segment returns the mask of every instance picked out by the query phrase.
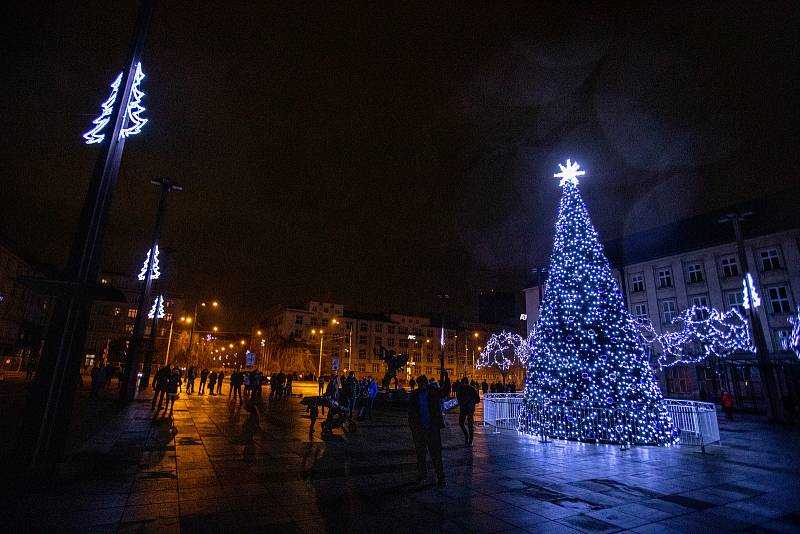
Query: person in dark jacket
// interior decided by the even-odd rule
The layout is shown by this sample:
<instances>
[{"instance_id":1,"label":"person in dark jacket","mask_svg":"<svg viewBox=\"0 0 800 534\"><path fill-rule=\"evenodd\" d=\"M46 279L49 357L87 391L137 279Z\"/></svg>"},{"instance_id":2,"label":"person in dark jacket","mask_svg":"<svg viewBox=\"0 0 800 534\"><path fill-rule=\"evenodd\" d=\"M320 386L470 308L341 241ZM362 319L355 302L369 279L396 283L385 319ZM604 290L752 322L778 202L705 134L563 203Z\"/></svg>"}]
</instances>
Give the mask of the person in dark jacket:
<instances>
[{"instance_id":1,"label":"person in dark jacket","mask_svg":"<svg viewBox=\"0 0 800 534\"><path fill-rule=\"evenodd\" d=\"M209 387L208 389L210 393L210 395L215 395L215 387L217 378L217 374L216 372L212 370L208 376L208 381Z\"/></svg>"},{"instance_id":2,"label":"person in dark jacket","mask_svg":"<svg viewBox=\"0 0 800 534\"><path fill-rule=\"evenodd\" d=\"M206 367L201 371L200 376L200 383L198 391L198 394L202 395L204 392L207 379L208 379L209 371Z\"/></svg>"},{"instance_id":3,"label":"person in dark jacket","mask_svg":"<svg viewBox=\"0 0 800 534\"><path fill-rule=\"evenodd\" d=\"M222 388L224 376L224 371L220 370L217 376L217 395L221 395Z\"/></svg>"},{"instance_id":4,"label":"person in dark jacket","mask_svg":"<svg viewBox=\"0 0 800 534\"><path fill-rule=\"evenodd\" d=\"M166 393L166 389L171 373L171 369L168 364L157 371L155 375L155 390L151 405L151 410L156 408L156 403L158 403L158 410L160 410L162 406Z\"/></svg>"},{"instance_id":5,"label":"person in dark jacket","mask_svg":"<svg viewBox=\"0 0 800 534\"><path fill-rule=\"evenodd\" d=\"M481 388L483 395L484 395L488 394L489 390L489 384L487 383L485 378L484 378L481 384Z\"/></svg>"},{"instance_id":6,"label":"person in dark jacket","mask_svg":"<svg viewBox=\"0 0 800 534\"><path fill-rule=\"evenodd\" d=\"M242 402L242 392L241 388L243 381L243 375L241 371L237 370L231 375L230 382L230 386L229 399L232 395L233 402L235 403L238 397L240 405Z\"/></svg>"},{"instance_id":7,"label":"person in dark jacket","mask_svg":"<svg viewBox=\"0 0 800 534\"><path fill-rule=\"evenodd\" d=\"M441 410L442 400L447 398L451 390L449 378L445 372L441 387L431 385L425 375L420 376L415 380L419 388L409 395L408 414L408 420L417 456L418 482L424 481L427 473L426 458L429 454L438 478L438 487L445 487L446 483L442 459L442 450L440 430L444 427L444 421Z\"/></svg>"},{"instance_id":8,"label":"person in dark jacket","mask_svg":"<svg viewBox=\"0 0 800 534\"><path fill-rule=\"evenodd\" d=\"M195 392L195 382L197 375L197 367L193 366L189 368L187 375L187 394L191 394Z\"/></svg>"},{"instance_id":9,"label":"person in dark jacket","mask_svg":"<svg viewBox=\"0 0 800 534\"><path fill-rule=\"evenodd\" d=\"M473 444L474 432L474 419L475 407L480 401L479 395L476 389L468 383L468 379L465 377L455 387L459 408L459 424L465 436L465 446L470 446Z\"/></svg>"},{"instance_id":10,"label":"person in dark jacket","mask_svg":"<svg viewBox=\"0 0 800 534\"><path fill-rule=\"evenodd\" d=\"M174 405L176 399L181 378L181 374L175 369L169 376L166 388L167 401L164 407L164 415L166 415L168 405L169 407L169 415L172 417Z\"/></svg>"}]
</instances>

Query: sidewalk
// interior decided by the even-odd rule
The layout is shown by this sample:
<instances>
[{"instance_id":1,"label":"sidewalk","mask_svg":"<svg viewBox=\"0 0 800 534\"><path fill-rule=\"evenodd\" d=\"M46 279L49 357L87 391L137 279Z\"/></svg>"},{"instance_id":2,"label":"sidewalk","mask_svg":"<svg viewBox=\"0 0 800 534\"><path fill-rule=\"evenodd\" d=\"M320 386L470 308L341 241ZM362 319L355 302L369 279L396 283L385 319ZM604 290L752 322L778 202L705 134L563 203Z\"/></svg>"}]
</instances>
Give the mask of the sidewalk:
<instances>
[{"instance_id":1,"label":"sidewalk","mask_svg":"<svg viewBox=\"0 0 800 534\"><path fill-rule=\"evenodd\" d=\"M449 414L443 440L448 487L439 491L433 482L415 486L415 456L403 412L378 413L375 422L360 423L357 433L344 435L338 429L331 438L308 434L308 421L298 398L267 403L257 422L227 401L227 384L224 397L181 394L172 420L153 417L148 396L117 413L58 470L50 484L4 485L0 513L11 530L105 532L212 532L245 529L261 532L496 532L507 531L552 532L721 532L759 528L764 532L796 532L800 527L800 507L796 495L800 482L799 432L748 421L722 422L723 445L708 447L709 454L702 456L696 448L635 448L622 452L618 447L559 442L541 444L538 440L509 431L493 435L479 427L473 448L465 448L455 416Z\"/></svg>"}]
</instances>

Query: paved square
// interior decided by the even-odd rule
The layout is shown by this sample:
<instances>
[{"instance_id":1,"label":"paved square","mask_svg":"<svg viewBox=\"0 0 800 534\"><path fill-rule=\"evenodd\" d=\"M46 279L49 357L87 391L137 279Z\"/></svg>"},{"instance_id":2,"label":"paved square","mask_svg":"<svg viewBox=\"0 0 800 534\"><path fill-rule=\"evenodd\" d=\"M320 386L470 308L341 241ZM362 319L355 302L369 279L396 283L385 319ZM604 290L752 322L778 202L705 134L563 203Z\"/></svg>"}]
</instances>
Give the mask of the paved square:
<instances>
[{"instance_id":1,"label":"paved square","mask_svg":"<svg viewBox=\"0 0 800 534\"><path fill-rule=\"evenodd\" d=\"M4 526L26 531L159 532L212 532L239 529L261 532L522 532L725 532L729 531L800 532L800 454L796 446L800 432L750 421L722 422L722 446L710 446L706 455L691 447L629 449L558 441L547 443L508 430L496 435L479 427L473 448L465 448L455 415L449 415L443 435L447 488L437 489L433 479L422 485L413 484L416 473L414 451L403 411L377 410L375 421L360 423L357 433L326 436L308 434L308 419L298 399L267 402L258 419L229 403L227 397L181 395L172 420L152 415L149 399L140 400L118 412L59 469L50 483L4 484L2 507Z\"/></svg>"}]
</instances>

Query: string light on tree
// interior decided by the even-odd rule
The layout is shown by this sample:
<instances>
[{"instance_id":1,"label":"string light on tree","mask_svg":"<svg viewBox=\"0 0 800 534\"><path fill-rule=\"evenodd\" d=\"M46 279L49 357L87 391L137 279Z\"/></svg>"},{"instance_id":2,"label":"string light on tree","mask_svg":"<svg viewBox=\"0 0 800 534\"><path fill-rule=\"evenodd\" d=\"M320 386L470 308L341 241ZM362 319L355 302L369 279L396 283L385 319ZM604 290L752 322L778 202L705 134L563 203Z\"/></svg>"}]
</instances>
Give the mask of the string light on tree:
<instances>
[{"instance_id":1,"label":"string light on tree","mask_svg":"<svg viewBox=\"0 0 800 534\"><path fill-rule=\"evenodd\" d=\"M156 279L160 278L159 255L159 248L157 244L154 247L155 250L153 268L151 279L155 280ZM142 267L138 276L138 280L143 281L146 279L147 271L150 260L151 249L147 253Z\"/></svg>"},{"instance_id":2,"label":"string light on tree","mask_svg":"<svg viewBox=\"0 0 800 534\"><path fill-rule=\"evenodd\" d=\"M140 88L141 83L145 76L141 67L141 63L137 63L129 100L126 107L125 118L125 124L120 131L120 138L128 137L139 133L148 120L140 115L147 109L140 105L145 94ZM101 143L105 138L105 133L101 133L109 122L113 106L118 95L123 73L121 72L110 86L112 90L108 99L101 104L101 114L93 121L94 127L83 135L87 144Z\"/></svg>"},{"instance_id":3,"label":"string light on tree","mask_svg":"<svg viewBox=\"0 0 800 534\"><path fill-rule=\"evenodd\" d=\"M152 306L148 314L148 318L151 319L155 318L157 312L157 318L160 319L164 318L165 316L164 302L163 295L159 295L154 301Z\"/></svg>"},{"instance_id":4,"label":"string light on tree","mask_svg":"<svg viewBox=\"0 0 800 534\"><path fill-rule=\"evenodd\" d=\"M520 350L524 350L522 346L525 342L520 335L504 331L499 334L493 334L487 341L486 345L480 354L479 360L476 363L476 368L480 369L488 367L495 367L505 376L509 369L516 363L520 362L519 355Z\"/></svg>"},{"instance_id":5,"label":"string light on tree","mask_svg":"<svg viewBox=\"0 0 800 534\"><path fill-rule=\"evenodd\" d=\"M568 160L553 177L561 178L562 195L559 208L547 286L542 301L531 353L527 361L528 373L525 384L523 410L519 420L519 430L533 435L544 433L551 437L591 442L667 445L677 442L677 432L662 401L662 396L649 362L647 351L634 321L625 308L621 294L579 191L577 177L585 175L578 163Z\"/></svg>"},{"instance_id":6,"label":"string light on tree","mask_svg":"<svg viewBox=\"0 0 800 534\"><path fill-rule=\"evenodd\" d=\"M793 350L798 358L800 358L800 310L794 316L790 316L788 319L790 323L793 327L788 340L786 350Z\"/></svg>"},{"instance_id":7,"label":"string light on tree","mask_svg":"<svg viewBox=\"0 0 800 534\"><path fill-rule=\"evenodd\" d=\"M746 309L750 309L750 295L752 295L753 304L754 308L758 308L761 304L761 300L754 283L751 273L748 272L743 279L743 307Z\"/></svg>"}]
</instances>

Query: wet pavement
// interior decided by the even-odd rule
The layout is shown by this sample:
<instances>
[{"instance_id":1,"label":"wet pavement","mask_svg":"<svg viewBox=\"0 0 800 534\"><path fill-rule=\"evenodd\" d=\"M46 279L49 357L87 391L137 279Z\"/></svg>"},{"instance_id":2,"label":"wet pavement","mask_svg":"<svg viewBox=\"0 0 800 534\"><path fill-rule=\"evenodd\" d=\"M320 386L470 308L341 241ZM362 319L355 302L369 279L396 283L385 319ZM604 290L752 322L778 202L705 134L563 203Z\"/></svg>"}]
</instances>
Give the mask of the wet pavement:
<instances>
[{"instance_id":1,"label":"wet pavement","mask_svg":"<svg viewBox=\"0 0 800 534\"><path fill-rule=\"evenodd\" d=\"M708 446L705 456L695 447L652 448L639 447L624 451L617 447L554 441L547 443L508 430L497 435L478 426L474 447L465 449L456 416L448 415L448 428L442 432L448 487L439 490L432 476L426 484L415 484L416 466L412 443L402 411L377 411L375 421L360 423L356 433L337 431L331 436L309 435L307 416L298 398L267 402L258 418L230 403L226 397L181 395L172 419L152 414L148 397L116 413L54 473L49 483L4 484L0 514L4 526L16 531L147 532L211 532L245 529L254 532L589 532L724 532L729 531L800 532L800 454L796 446L800 432L753 421L722 422L722 445Z\"/></svg>"}]
</instances>

